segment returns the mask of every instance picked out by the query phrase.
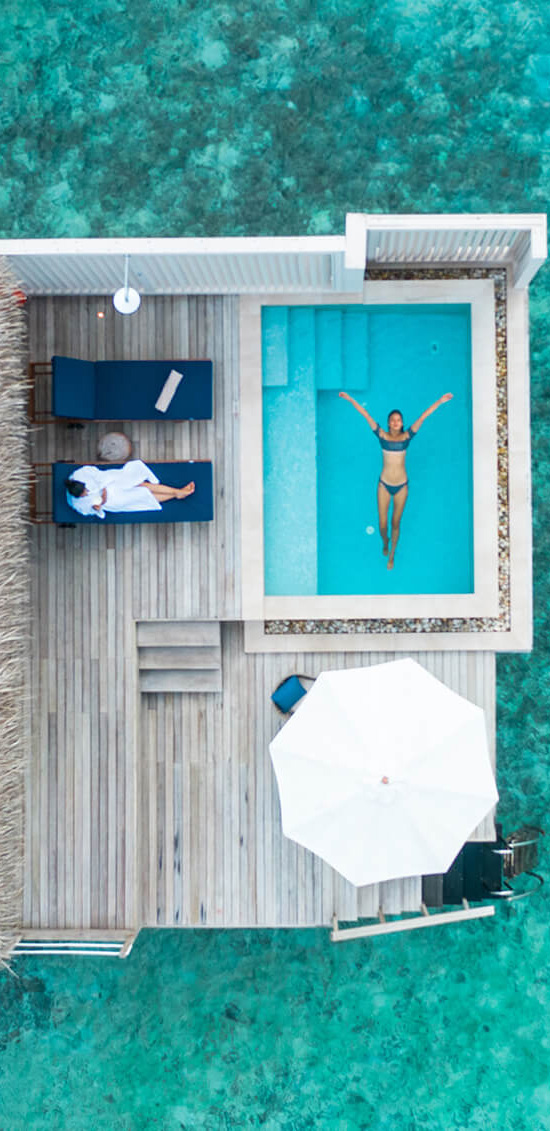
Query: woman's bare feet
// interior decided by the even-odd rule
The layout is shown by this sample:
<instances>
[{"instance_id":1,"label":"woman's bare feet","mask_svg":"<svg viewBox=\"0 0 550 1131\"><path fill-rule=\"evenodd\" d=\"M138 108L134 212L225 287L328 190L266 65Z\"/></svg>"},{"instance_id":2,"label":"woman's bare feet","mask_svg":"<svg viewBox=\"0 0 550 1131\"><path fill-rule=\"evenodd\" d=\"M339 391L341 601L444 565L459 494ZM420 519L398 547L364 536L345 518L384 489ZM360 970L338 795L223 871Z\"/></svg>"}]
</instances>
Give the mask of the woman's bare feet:
<instances>
[{"instance_id":1,"label":"woman's bare feet","mask_svg":"<svg viewBox=\"0 0 550 1131\"><path fill-rule=\"evenodd\" d=\"M387 539L383 541L383 556L387 556L389 552L389 543Z\"/></svg>"},{"instance_id":2,"label":"woman's bare feet","mask_svg":"<svg viewBox=\"0 0 550 1131\"><path fill-rule=\"evenodd\" d=\"M182 499L192 494L195 490L195 482L191 482L184 487L179 489L176 497L179 499Z\"/></svg>"}]
</instances>

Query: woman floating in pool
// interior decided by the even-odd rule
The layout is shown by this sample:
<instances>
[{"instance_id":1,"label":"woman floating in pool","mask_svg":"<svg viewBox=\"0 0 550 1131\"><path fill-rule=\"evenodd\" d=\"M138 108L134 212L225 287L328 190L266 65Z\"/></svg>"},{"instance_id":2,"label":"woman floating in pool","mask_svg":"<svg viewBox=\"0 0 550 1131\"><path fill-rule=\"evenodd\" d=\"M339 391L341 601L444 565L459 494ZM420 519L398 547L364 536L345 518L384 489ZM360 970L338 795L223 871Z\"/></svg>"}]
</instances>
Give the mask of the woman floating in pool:
<instances>
[{"instance_id":1,"label":"woman floating in pool","mask_svg":"<svg viewBox=\"0 0 550 1131\"><path fill-rule=\"evenodd\" d=\"M403 418L400 410L394 410L388 415L388 431L382 430L367 410L345 392L340 392L338 396L350 402L359 413L363 415L378 438L383 452L383 465L378 484L378 508L380 533L383 541L383 554L388 556L388 569L393 569L395 554L400 532L400 524L408 494L408 483L405 466L405 453L411 441L425 420L437 409L453 397L453 393L447 393L422 413L418 419L407 429L403 431ZM393 510L391 526L391 543L388 537L388 512L393 498Z\"/></svg>"},{"instance_id":2,"label":"woman floating in pool","mask_svg":"<svg viewBox=\"0 0 550 1131\"><path fill-rule=\"evenodd\" d=\"M65 480L68 502L75 510L86 516L93 516L103 519L106 511L121 512L159 510L164 503L172 499L183 499L194 492L195 486L193 481L180 488L163 485L142 460L131 460L120 469L114 468L105 470L89 465L82 467Z\"/></svg>"}]
</instances>

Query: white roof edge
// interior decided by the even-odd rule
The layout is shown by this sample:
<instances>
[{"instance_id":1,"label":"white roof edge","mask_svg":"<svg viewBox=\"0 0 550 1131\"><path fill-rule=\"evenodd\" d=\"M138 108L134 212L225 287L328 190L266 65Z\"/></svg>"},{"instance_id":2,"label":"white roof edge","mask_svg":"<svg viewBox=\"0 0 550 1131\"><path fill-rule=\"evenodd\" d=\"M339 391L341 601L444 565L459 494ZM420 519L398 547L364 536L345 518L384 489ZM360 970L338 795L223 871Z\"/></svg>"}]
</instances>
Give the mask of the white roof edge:
<instances>
[{"instance_id":1,"label":"white roof edge","mask_svg":"<svg viewBox=\"0 0 550 1131\"><path fill-rule=\"evenodd\" d=\"M361 230L421 230L425 228L455 230L467 227L502 229L531 230L539 248L546 247L547 223L546 213L426 213L394 214L351 212L346 215L346 235L223 237L176 237L110 238L0 239L0 255L15 257L19 255L125 255L151 254L162 255L205 255L288 254L300 252L318 254L344 253L349 246L350 236L352 241L360 236Z\"/></svg>"},{"instance_id":2,"label":"white roof edge","mask_svg":"<svg viewBox=\"0 0 550 1131\"><path fill-rule=\"evenodd\" d=\"M420 229L427 227L454 229L459 229L473 225L496 229L503 228L530 229L546 227L546 213L440 213L432 214L424 213L398 214L368 213L348 213L346 218L362 218L369 228Z\"/></svg>"},{"instance_id":3,"label":"white roof edge","mask_svg":"<svg viewBox=\"0 0 550 1131\"><path fill-rule=\"evenodd\" d=\"M10 256L25 255L85 255L134 254L180 255L256 254L265 253L278 254L302 252L324 254L345 251L345 235L337 236L261 237L165 238L125 238L121 237L104 239L71 238L51 239L0 239L0 255Z\"/></svg>"},{"instance_id":4,"label":"white roof edge","mask_svg":"<svg viewBox=\"0 0 550 1131\"><path fill-rule=\"evenodd\" d=\"M145 254L240 254L308 252L313 253L343 252L346 248L346 235L223 237L170 237L108 238L0 239L0 255L72 255ZM508 228L537 230L539 237L546 239L546 213L434 213L387 214L381 213L351 212L346 215L346 231L358 231L362 225L371 229L418 230L426 227L456 229L466 227Z\"/></svg>"}]
</instances>

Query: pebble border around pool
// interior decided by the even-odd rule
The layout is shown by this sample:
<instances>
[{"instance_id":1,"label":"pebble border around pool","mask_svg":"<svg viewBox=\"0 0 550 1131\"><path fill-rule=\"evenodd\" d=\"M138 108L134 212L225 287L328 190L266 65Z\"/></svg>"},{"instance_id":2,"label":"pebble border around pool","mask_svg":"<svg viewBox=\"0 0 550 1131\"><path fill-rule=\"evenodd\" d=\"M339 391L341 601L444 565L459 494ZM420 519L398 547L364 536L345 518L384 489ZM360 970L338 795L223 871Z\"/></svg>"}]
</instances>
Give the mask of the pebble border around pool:
<instances>
[{"instance_id":1,"label":"pebble border around pool","mask_svg":"<svg viewBox=\"0 0 550 1131\"><path fill-rule=\"evenodd\" d=\"M510 574L508 421L507 310L507 278L505 268L446 268L396 269L366 268L365 280L406 280L493 279L495 294L495 337L496 351L498 510L498 577L499 611L497 618L438 618L290 620L282 619L264 621L264 631L266 635L358 634L363 633L391 634L398 633L468 633L509 632L511 627L510 606Z\"/></svg>"}]
</instances>

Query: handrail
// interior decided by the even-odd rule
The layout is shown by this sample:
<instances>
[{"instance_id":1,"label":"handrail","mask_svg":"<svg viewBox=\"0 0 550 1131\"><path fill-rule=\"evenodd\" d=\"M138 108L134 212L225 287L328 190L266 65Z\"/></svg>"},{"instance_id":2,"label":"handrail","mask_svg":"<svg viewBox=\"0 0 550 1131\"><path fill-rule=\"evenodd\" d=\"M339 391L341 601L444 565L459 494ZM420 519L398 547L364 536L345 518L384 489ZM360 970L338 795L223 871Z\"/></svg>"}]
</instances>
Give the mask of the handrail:
<instances>
[{"instance_id":1,"label":"handrail","mask_svg":"<svg viewBox=\"0 0 550 1131\"><path fill-rule=\"evenodd\" d=\"M125 929L44 929L36 928L25 930L15 939L8 953L9 960L26 955L73 955L117 957L123 959L129 955L137 936L137 930Z\"/></svg>"},{"instance_id":2,"label":"handrail","mask_svg":"<svg viewBox=\"0 0 550 1131\"><path fill-rule=\"evenodd\" d=\"M517 891L510 885L505 882L505 886L508 890L507 891L491 892L491 896L501 897L507 900L507 902L513 902L521 899L528 898L537 893L544 884L544 878L538 874L531 871L529 871L522 874L531 877L538 881L538 886L521 891Z\"/></svg>"}]
</instances>

